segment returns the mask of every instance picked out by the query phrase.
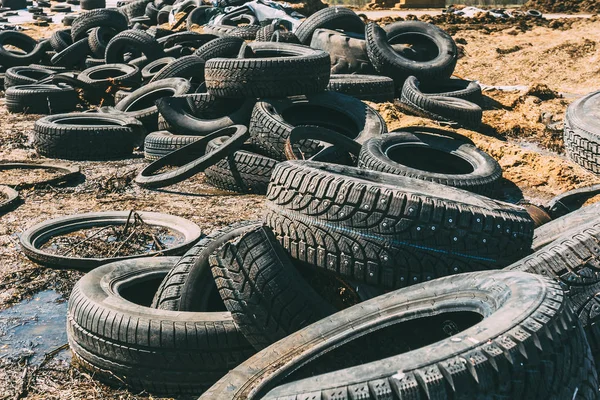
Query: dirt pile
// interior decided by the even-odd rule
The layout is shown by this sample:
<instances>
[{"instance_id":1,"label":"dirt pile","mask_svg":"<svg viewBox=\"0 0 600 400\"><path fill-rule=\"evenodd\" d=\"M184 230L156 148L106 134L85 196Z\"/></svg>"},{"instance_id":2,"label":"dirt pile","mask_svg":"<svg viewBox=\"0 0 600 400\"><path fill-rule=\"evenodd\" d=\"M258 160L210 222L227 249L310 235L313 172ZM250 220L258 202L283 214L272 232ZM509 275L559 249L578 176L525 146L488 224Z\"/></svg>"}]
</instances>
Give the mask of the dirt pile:
<instances>
[{"instance_id":1,"label":"dirt pile","mask_svg":"<svg viewBox=\"0 0 600 400\"><path fill-rule=\"evenodd\" d=\"M600 3L596 0L529 0L524 6L528 8L533 8L543 12L559 13L594 12L600 12Z\"/></svg>"}]
</instances>

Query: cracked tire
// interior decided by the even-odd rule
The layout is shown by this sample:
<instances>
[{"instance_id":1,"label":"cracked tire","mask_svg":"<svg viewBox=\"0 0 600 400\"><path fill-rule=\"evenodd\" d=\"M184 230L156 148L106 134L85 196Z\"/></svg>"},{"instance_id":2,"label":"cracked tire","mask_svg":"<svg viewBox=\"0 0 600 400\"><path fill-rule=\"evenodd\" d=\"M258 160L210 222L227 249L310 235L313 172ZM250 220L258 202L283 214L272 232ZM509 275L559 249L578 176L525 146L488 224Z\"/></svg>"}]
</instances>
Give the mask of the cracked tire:
<instances>
[{"instance_id":1,"label":"cracked tire","mask_svg":"<svg viewBox=\"0 0 600 400\"><path fill-rule=\"evenodd\" d=\"M444 278L382 295L349 308L313 324L265 349L239 366L209 389L200 399L267 399L271 400L304 399L475 399L494 398L527 399L596 399L598 379L584 333L559 285L546 278L519 272L487 271ZM370 354L388 343L392 347L383 357ZM404 346L400 346L400 338L406 338Z\"/></svg>"},{"instance_id":2,"label":"cracked tire","mask_svg":"<svg viewBox=\"0 0 600 400\"><path fill-rule=\"evenodd\" d=\"M382 287L397 288L452 274L506 266L529 253L533 232L533 222L525 209L447 186L407 177L312 161L287 161L277 165L273 172L267 195L265 222L274 232L292 258L310 266L322 269L342 277Z\"/></svg>"}]
</instances>

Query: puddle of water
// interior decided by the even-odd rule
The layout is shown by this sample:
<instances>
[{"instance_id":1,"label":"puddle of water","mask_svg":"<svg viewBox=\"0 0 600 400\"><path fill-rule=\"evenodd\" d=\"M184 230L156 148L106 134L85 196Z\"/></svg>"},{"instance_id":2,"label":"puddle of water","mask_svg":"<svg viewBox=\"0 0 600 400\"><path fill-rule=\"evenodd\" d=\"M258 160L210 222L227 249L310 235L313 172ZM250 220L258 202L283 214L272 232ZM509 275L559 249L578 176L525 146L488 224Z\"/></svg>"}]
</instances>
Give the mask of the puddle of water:
<instances>
[{"instance_id":1,"label":"puddle of water","mask_svg":"<svg viewBox=\"0 0 600 400\"><path fill-rule=\"evenodd\" d=\"M16 361L27 359L29 364L39 364L44 358L45 354L50 352L67 343L66 325L67 301L59 294L51 289L35 294L32 298L0 312L0 358L4 361ZM71 356L69 351L61 351L54 359L69 361Z\"/></svg>"}]
</instances>

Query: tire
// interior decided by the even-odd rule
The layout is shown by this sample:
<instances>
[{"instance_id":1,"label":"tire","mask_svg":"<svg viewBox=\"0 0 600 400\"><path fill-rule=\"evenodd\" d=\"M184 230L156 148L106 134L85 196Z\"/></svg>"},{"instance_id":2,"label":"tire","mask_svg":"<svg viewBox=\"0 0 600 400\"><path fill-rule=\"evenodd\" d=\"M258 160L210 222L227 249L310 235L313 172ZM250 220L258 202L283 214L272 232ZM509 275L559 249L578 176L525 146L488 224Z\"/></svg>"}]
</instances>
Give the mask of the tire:
<instances>
[{"instance_id":1,"label":"tire","mask_svg":"<svg viewBox=\"0 0 600 400\"><path fill-rule=\"evenodd\" d=\"M598 380L584 334L559 286L548 279L525 273L489 271L444 278L407 289L391 292L346 309L287 337L244 362L203 394L200 399L269 399L384 398L393 400L406 398L471 399L489 398L538 399L594 399ZM381 346L388 343L401 348L385 358L368 353L381 351ZM400 346L396 338L390 339L392 332L404 339L406 344ZM362 362L357 354L366 354L367 362ZM314 371L316 375L301 379L309 371ZM287 382L277 387L278 382L287 377ZM313 361L302 369L307 360Z\"/></svg>"},{"instance_id":2,"label":"tire","mask_svg":"<svg viewBox=\"0 0 600 400\"><path fill-rule=\"evenodd\" d=\"M458 53L455 42L446 32L432 24L418 21L402 21L385 26L385 30L373 23L368 24L365 30L367 54L375 70L381 75L387 76L393 79L399 88L409 76L415 76L419 80L424 82L435 81L443 81L451 76L457 63ZM392 44L400 44L405 40L419 44L424 41L423 46L429 49L426 59L411 59L394 51Z\"/></svg>"},{"instance_id":3,"label":"tire","mask_svg":"<svg viewBox=\"0 0 600 400\"><path fill-rule=\"evenodd\" d=\"M197 140L201 138L200 136L182 135L176 135L166 131L156 131L158 132L153 132L146 136L144 144L144 152L146 160L156 160Z\"/></svg>"},{"instance_id":4,"label":"tire","mask_svg":"<svg viewBox=\"0 0 600 400\"><path fill-rule=\"evenodd\" d=\"M164 24L169 22L169 15L170 13L173 8L171 7L173 6L166 6L162 7L159 11L157 15L157 24L160 25Z\"/></svg>"},{"instance_id":5,"label":"tire","mask_svg":"<svg viewBox=\"0 0 600 400\"><path fill-rule=\"evenodd\" d=\"M85 68L89 68L105 64L105 60L103 59L99 59L88 57L87 57L84 64L85 64ZM128 63L132 65L134 64Z\"/></svg>"},{"instance_id":6,"label":"tire","mask_svg":"<svg viewBox=\"0 0 600 400\"><path fill-rule=\"evenodd\" d=\"M148 60L152 61L159 58L164 57L164 52L161 45L157 41L155 38L143 31L135 30L126 30L115 35L110 41L106 47L105 59L107 63L124 63L124 54L127 48L133 48L138 53L142 53Z\"/></svg>"},{"instance_id":7,"label":"tire","mask_svg":"<svg viewBox=\"0 0 600 400\"><path fill-rule=\"evenodd\" d=\"M413 76L407 78L402 89L401 102L418 115L422 115L435 120L453 122L457 123L467 128L476 129L480 126L482 118L482 109L476 104L460 98L449 97L428 95L424 95L419 89L419 81Z\"/></svg>"},{"instance_id":8,"label":"tire","mask_svg":"<svg viewBox=\"0 0 600 400\"><path fill-rule=\"evenodd\" d=\"M139 137L143 137L144 130L140 122L127 116L108 114L71 113L44 117L36 121L34 126L33 145L39 154L50 158L60 158L72 160L101 160L127 157L131 155L135 143Z\"/></svg>"},{"instance_id":9,"label":"tire","mask_svg":"<svg viewBox=\"0 0 600 400\"><path fill-rule=\"evenodd\" d=\"M83 70L78 76L78 79L96 88L101 92L108 93L110 89L124 86L128 87L141 84L141 77L140 70L134 66L126 64L105 64Z\"/></svg>"},{"instance_id":10,"label":"tire","mask_svg":"<svg viewBox=\"0 0 600 400\"><path fill-rule=\"evenodd\" d=\"M170 63L176 60L174 57L164 57L159 59L152 61L142 68L141 73L142 79L145 81L151 80L160 70Z\"/></svg>"},{"instance_id":11,"label":"tire","mask_svg":"<svg viewBox=\"0 0 600 400\"><path fill-rule=\"evenodd\" d=\"M21 10L26 9L27 5L27 1L25 0L2 0L2 7L10 8L12 10Z\"/></svg>"},{"instance_id":12,"label":"tire","mask_svg":"<svg viewBox=\"0 0 600 400\"><path fill-rule=\"evenodd\" d=\"M224 101L208 93L198 93L189 95L166 98L157 102L158 110L164 120L162 129L173 129L178 133L190 135L205 135L220 129L237 124L248 125L254 104L252 99L237 101Z\"/></svg>"},{"instance_id":13,"label":"tire","mask_svg":"<svg viewBox=\"0 0 600 400\"><path fill-rule=\"evenodd\" d=\"M57 54L52 57L51 61L53 65L67 68L78 67L85 64L86 59L87 55L91 54L87 37L86 37L75 42L64 50Z\"/></svg>"},{"instance_id":14,"label":"tire","mask_svg":"<svg viewBox=\"0 0 600 400\"><path fill-rule=\"evenodd\" d=\"M238 327L244 336L255 349L260 350L298 330L318 320L334 313L335 309L319 296L304 280L291 262L270 230L262 226L253 229L237 238L228 242L214 254L210 256L211 270L220 294Z\"/></svg>"},{"instance_id":15,"label":"tire","mask_svg":"<svg viewBox=\"0 0 600 400\"><path fill-rule=\"evenodd\" d=\"M4 212L9 210L17 204L19 200L19 193L15 190L9 187L4 185L0 185L0 193L3 197L0 197L0 212Z\"/></svg>"},{"instance_id":16,"label":"tire","mask_svg":"<svg viewBox=\"0 0 600 400\"><path fill-rule=\"evenodd\" d=\"M597 148L600 144L600 120L592 111L597 109L600 102L600 91L591 93L573 102L567 109L565 117L564 137L565 151L569 158L584 168L596 174L600 174L600 153Z\"/></svg>"},{"instance_id":17,"label":"tire","mask_svg":"<svg viewBox=\"0 0 600 400\"><path fill-rule=\"evenodd\" d=\"M217 289L211 274L209 256L215 252L226 243L253 228L261 225L260 221L243 221L215 230L200 240L180 259L163 280L155 294L152 303L152 307L157 309L175 311L198 312L206 309L214 294L220 299Z\"/></svg>"},{"instance_id":18,"label":"tire","mask_svg":"<svg viewBox=\"0 0 600 400\"><path fill-rule=\"evenodd\" d=\"M207 61L213 58L236 58L242 45L245 43L243 39L236 37L221 37L207 43L199 48L194 53L195 55Z\"/></svg>"},{"instance_id":19,"label":"tire","mask_svg":"<svg viewBox=\"0 0 600 400\"><path fill-rule=\"evenodd\" d=\"M153 3L154 2L148 2L146 5L145 12L145 16L147 16L150 20L151 25L157 24L158 13L158 9L157 8Z\"/></svg>"},{"instance_id":20,"label":"tire","mask_svg":"<svg viewBox=\"0 0 600 400\"><path fill-rule=\"evenodd\" d=\"M220 97L278 97L317 93L325 90L329 79L329 56L324 52L297 45L267 42L253 42L248 45L256 54L256 58L244 59L233 59L215 58L206 62L205 72L206 86L209 92Z\"/></svg>"},{"instance_id":21,"label":"tire","mask_svg":"<svg viewBox=\"0 0 600 400\"><path fill-rule=\"evenodd\" d=\"M232 154L204 170L207 183L220 189L226 190L239 193L247 193L263 195L266 194L271 175L277 161L253 152L251 146L242 146L241 150L236 151ZM224 143L224 138L217 138L208 143L207 148L207 152L212 151Z\"/></svg>"},{"instance_id":22,"label":"tire","mask_svg":"<svg viewBox=\"0 0 600 400\"><path fill-rule=\"evenodd\" d=\"M226 37L232 30L236 28L235 26L219 25L207 24L202 27L202 32L206 34L209 34L214 35L220 37Z\"/></svg>"},{"instance_id":23,"label":"tire","mask_svg":"<svg viewBox=\"0 0 600 400\"><path fill-rule=\"evenodd\" d=\"M74 42L88 36L87 34L88 30L98 27L106 27L114 29L117 33L126 30L128 26L127 17L120 12L114 9L98 9L96 10L88 11L81 14L73 21L71 28L71 33L73 41Z\"/></svg>"},{"instance_id":24,"label":"tire","mask_svg":"<svg viewBox=\"0 0 600 400\"><path fill-rule=\"evenodd\" d=\"M447 80L439 82L433 82L428 85L420 84L419 89L424 95L426 95L459 98L469 101L476 104L480 104L482 100L482 95L481 86L476 82L456 78L452 78Z\"/></svg>"},{"instance_id":25,"label":"tire","mask_svg":"<svg viewBox=\"0 0 600 400\"><path fill-rule=\"evenodd\" d=\"M318 29L314 32L310 46L316 49L320 49L326 52L330 55L331 72L332 77L336 74L374 74L375 72L367 55L366 46L366 42L364 39L364 34L349 34L327 29Z\"/></svg>"},{"instance_id":26,"label":"tire","mask_svg":"<svg viewBox=\"0 0 600 400\"><path fill-rule=\"evenodd\" d=\"M106 0L80 0L80 4L81 10L106 9Z\"/></svg>"},{"instance_id":27,"label":"tire","mask_svg":"<svg viewBox=\"0 0 600 400\"><path fill-rule=\"evenodd\" d=\"M395 92L393 80L391 78L372 75L345 75L340 74L331 76L327 89L329 91L345 94L356 98L360 100L372 101L377 103L393 101Z\"/></svg>"},{"instance_id":28,"label":"tire","mask_svg":"<svg viewBox=\"0 0 600 400\"><path fill-rule=\"evenodd\" d=\"M235 151L245 142L248 137L247 129L241 125L234 125L214 132L178 150L173 152L149 165L141 171L135 179L135 182L142 187L152 188L168 186L182 181L204 170ZM209 153L205 152L207 145L211 140L222 136L228 136L227 140L215 150ZM169 165L180 167L165 173L154 174L154 173Z\"/></svg>"},{"instance_id":29,"label":"tire","mask_svg":"<svg viewBox=\"0 0 600 400\"><path fill-rule=\"evenodd\" d=\"M376 286L397 288L451 274L506 266L529 253L533 232L532 220L524 209L450 187L406 177L311 161L287 161L277 165L272 175L267 197L265 221L274 231L292 258L310 266L320 268L342 277Z\"/></svg>"},{"instance_id":30,"label":"tire","mask_svg":"<svg viewBox=\"0 0 600 400\"><path fill-rule=\"evenodd\" d=\"M25 34L17 31L2 31L0 34L0 64L5 68L9 68L15 66L24 66L36 63L41 60L41 59L50 43L44 42L46 41L39 42ZM22 51L18 53L8 50L4 47L8 45Z\"/></svg>"},{"instance_id":31,"label":"tire","mask_svg":"<svg viewBox=\"0 0 600 400\"><path fill-rule=\"evenodd\" d=\"M137 17L141 17L145 15L146 4L150 2L150 0L136 0L129 2L125 5L118 7L119 11L125 15L126 15L127 19L131 21L132 19Z\"/></svg>"},{"instance_id":32,"label":"tire","mask_svg":"<svg viewBox=\"0 0 600 400\"><path fill-rule=\"evenodd\" d=\"M60 52L64 50L68 47L73 44L71 36L71 29L66 29L64 30L59 30L54 32L49 38L49 42L51 46L56 52Z\"/></svg>"},{"instance_id":33,"label":"tire","mask_svg":"<svg viewBox=\"0 0 600 400\"><path fill-rule=\"evenodd\" d=\"M77 15L75 14L68 14L64 16L61 22L62 22L63 26L72 26L73 21L76 19Z\"/></svg>"},{"instance_id":34,"label":"tire","mask_svg":"<svg viewBox=\"0 0 600 400\"><path fill-rule=\"evenodd\" d=\"M338 132L325 128L314 125L300 125L293 128L286 142L285 147L286 156L288 160L298 160L303 155L298 156L294 151L294 146L304 140L316 140L331 145L324 148L316 154L309 158L309 160L316 161L332 162L332 163L348 165L340 161L340 157L343 162L343 154L351 154L356 159L358 159L362 145ZM352 159L350 164L354 164Z\"/></svg>"},{"instance_id":35,"label":"tire","mask_svg":"<svg viewBox=\"0 0 600 400\"><path fill-rule=\"evenodd\" d=\"M193 10L189 13L186 19L186 28L189 32L194 24L195 25L202 26L208 23L211 17L210 13L206 11L214 10L212 6L199 6Z\"/></svg>"},{"instance_id":36,"label":"tire","mask_svg":"<svg viewBox=\"0 0 600 400\"><path fill-rule=\"evenodd\" d=\"M51 12L60 13L69 13L73 10L72 9L69 5L63 4L56 4L52 6L51 5L50 10Z\"/></svg>"},{"instance_id":37,"label":"tire","mask_svg":"<svg viewBox=\"0 0 600 400\"><path fill-rule=\"evenodd\" d=\"M107 27L101 27L103 26L92 29L89 33L88 42L92 55L97 58L102 59L105 57L106 47L110 41L117 33L114 29Z\"/></svg>"},{"instance_id":38,"label":"tire","mask_svg":"<svg viewBox=\"0 0 600 400\"><path fill-rule=\"evenodd\" d=\"M533 251L537 251L555 241L569 232L579 229L588 222L596 220L600 212L600 203L596 203L572 212L549 222L535 229L533 238L532 249Z\"/></svg>"},{"instance_id":39,"label":"tire","mask_svg":"<svg viewBox=\"0 0 600 400\"><path fill-rule=\"evenodd\" d=\"M70 297L67 319L67 335L76 364L95 378L113 386L124 386L133 391L147 391L151 393L175 395L182 394L199 394L211 384L254 352L237 328L229 313L205 311L192 313L178 313L150 308L145 296L155 288L154 283L165 276L178 259L174 257L160 257L151 259L122 261L100 267L85 275L75 286ZM127 300L124 296L132 293L126 289L127 284L136 288L139 299L137 303Z\"/></svg>"},{"instance_id":40,"label":"tire","mask_svg":"<svg viewBox=\"0 0 600 400\"><path fill-rule=\"evenodd\" d=\"M50 185L56 185L60 183L65 183L73 180L81 175L79 167L64 164L52 163L46 163L18 162L0 162L0 171L4 171L13 169L42 170L52 171L54 176L47 178L43 178L32 182L30 181L22 181L16 185L10 185L15 189L19 190L24 189L43 187Z\"/></svg>"},{"instance_id":41,"label":"tire","mask_svg":"<svg viewBox=\"0 0 600 400\"><path fill-rule=\"evenodd\" d=\"M238 37L244 40L255 40L257 32L261 27L257 25L248 25L246 26L242 26L236 27L227 33L226 36L231 37Z\"/></svg>"},{"instance_id":42,"label":"tire","mask_svg":"<svg viewBox=\"0 0 600 400\"><path fill-rule=\"evenodd\" d=\"M57 72L41 67L31 67L21 66L19 67L11 67L6 70L4 81L4 88L7 89L13 86L34 84L40 80L55 74Z\"/></svg>"},{"instance_id":43,"label":"tire","mask_svg":"<svg viewBox=\"0 0 600 400\"><path fill-rule=\"evenodd\" d=\"M190 82L182 78L170 78L147 84L134 91L115 106L116 110L126 113L130 117L137 119L143 124L147 132L152 132L157 130L158 126L158 110L156 105L156 101L164 97L183 95L189 93L192 88Z\"/></svg>"},{"instance_id":44,"label":"tire","mask_svg":"<svg viewBox=\"0 0 600 400\"><path fill-rule=\"evenodd\" d=\"M316 29L339 29L346 32L359 33L364 33L365 25L362 19L353 11L343 7L334 6L319 10L303 21L294 32L302 44L309 45Z\"/></svg>"},{"instance_id":45,"label":"tire","mask_svg":"<svg viewBox=\"0 0 600 400\"><path fill-rule=\"evenodd\" d=\"M260 42L264 42L271 41L272 36L276 30L274 25L273 24L269 24L261 27L256 31L255 40Z\"/></svg>"},{"instance_id":46,"label":"tire","mask_svg":"<svg viewBox=\"0 0 600 400\"><path fill-rule=\"evenodd\" d=\"M506 268L511 271L522 271L542 275L547 278L552 278L563 288L583 326L595 360L600 361L600 329L598 325L600 304L600 276L597 271L600 259L598 245L600 238L600 224L596 221L587 223L583 222L577 226L559 235L554 241L538 250L533 254ZM595 212L599 208L595 207Z\"/></svg>"},{"instance_id":47,"label":"tire","mask_svg":"<svg viewBox=\"0 0 600 400\"><path fill-rule=\"evenodd\" d=\"M132 215L129 211L119 211L117 212L101 212L72 215L44 221L29 228L20 237L22 249L25 255L37 263L65 268L89 270L105 264L117 261L145 257L152 257L162 255L182 255L200 238L201 230L197 225L190 221L179 217L166 214L150 212L138 212L144 221L153 226L167 228L181 238L181 242L172 247L159 251L152 251L144 254L107 258L90 258L72 257L49 253L39 248L52 237L64 235L78 230L113 225L125 225Z\"/></svg>"},{"instance_id":48,"label":"tire","mask_svg":"<svg viewBox=\"0 0 600 400\"><path fill-rule=\"evenodd\" d=\"M310 96L300 96L284 99L267 99L257 102L254 108L249 126L252 144L261 150L265 155L280 161L286 160L285 144L293 127L299 125L316 125L331 129L361 143L372 137L380 135L387 131L385 122L381 116L366 104L352 97L332 92L326 92ZM299 146L298 150L304 153L307 158L315 154L319 147L318 141L306 141Z\"/></svg>"},{"instance_id":49,"label":"tire","mask_svg":"<svg viewBox=\"0 0 600 400\"><path fill-rule=\"evenodd\" d=\"M499 186L502 175L502 169L496 160L473 145L453 139L434 135L425 135L399 131L377 138L373 138L364 143L358 161L358 166L365 169L425 180L455 187L493 198Z\"/></svg>"},{"instance_id":50,"label":"tire","mask_svg":"<svg viewBox=\"0 0 600 400\"><path fill-rule=\"evenodd\" d=\"M184 32L173 33L159 39L158 38L158 42L166 49L173 47L178 45L186 47L191 47L196 49L213 40L217 39L218 37L214 35L206 34L202 34L197 32L193 32L183 31Z\"/></svg>"},{"instance_id":51,"label":"tire","mask_svg":"<svg viewBox=\"0 0 600 400\"><path fill-rule=\"evenodd\" d=\"M189 79L194 85L196 87L204 82L204 77L205 61L199 57L194 55L188 55L180 58L168 64L157 73L153 77L150 82L155 82L163 79L179 77Z\"/></svg>"},{"instance_id":52,"label":"tire","mask_svg":"<svg viewBox=\"0 0 600 400\"><path fill-rule=\"evenodd\" d=\"M19 85L10 87L5 91L6 105L8 111L12 113L37 114L56 114L73 111L79 103L79 99L78 94L73 87L66 85Z\"/></svg>"}]
</instances>

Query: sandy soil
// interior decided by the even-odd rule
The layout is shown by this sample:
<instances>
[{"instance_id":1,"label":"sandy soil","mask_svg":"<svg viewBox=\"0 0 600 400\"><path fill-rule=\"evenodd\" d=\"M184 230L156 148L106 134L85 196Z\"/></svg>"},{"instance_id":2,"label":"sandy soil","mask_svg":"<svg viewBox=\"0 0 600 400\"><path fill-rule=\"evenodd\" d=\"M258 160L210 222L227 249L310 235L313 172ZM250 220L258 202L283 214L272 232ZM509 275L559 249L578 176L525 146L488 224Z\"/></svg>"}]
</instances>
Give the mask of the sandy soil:
<instances>
[{"instance_id":1,"label":"sandy soil","mask_svg":"<svg viewBox=\"0 0 600 400\"><path fill-rule=\"evenodd\" d=\"M524 197L541 204L555 195L571 189L600 182L600 178L588 173L562 156L562 138L560 126L565 110L574 97L561 98L558 93L583 94L600 86L598 66L599 49L595 38L600 30L600 21L593 19L573 22L570 28L530 27L524 30L509 26L499 28L490 33L488 29L458 29L454 36L460 42L462 55L455 75L477 80L488 85L522 85L535 87L518 92L486 91L484 125L480 131L458 130L499 161L503 168L507 187L517 187ZM40 290L52 288L67 295L82 272L44 268L28 260L19 249L18 237L27 227L46 219L69 214L105 210L143 210L169 213L191 219L206 231L244 219L260 218L262 196L241 196L217 190L204 183L203 174L163 191L142 190L131 183L132 178L145 163L141 154L132 159L107 162L77 162L85 178L67 185L22 191L23 204L0 217L0 310ZM0 361L0 398L55 399L114 398L131 399L145 396L110 389L67 365L50 362L41 369ZM0 160L39 160L29 143L29 133L37 116L8 115L2 98L0 107ZM384 116L390 130L411 125L437 125L431 121L403 114L392 102L373 106ZM514 196L506 194L505 198L515 201Z\"/></svg>"}]
</instances>

